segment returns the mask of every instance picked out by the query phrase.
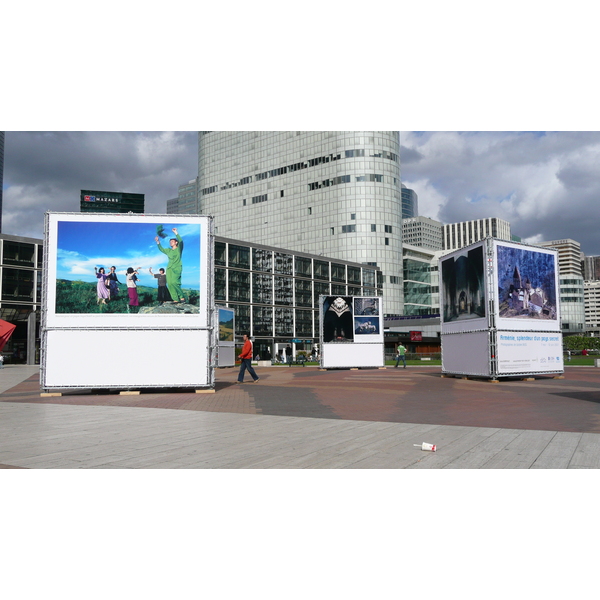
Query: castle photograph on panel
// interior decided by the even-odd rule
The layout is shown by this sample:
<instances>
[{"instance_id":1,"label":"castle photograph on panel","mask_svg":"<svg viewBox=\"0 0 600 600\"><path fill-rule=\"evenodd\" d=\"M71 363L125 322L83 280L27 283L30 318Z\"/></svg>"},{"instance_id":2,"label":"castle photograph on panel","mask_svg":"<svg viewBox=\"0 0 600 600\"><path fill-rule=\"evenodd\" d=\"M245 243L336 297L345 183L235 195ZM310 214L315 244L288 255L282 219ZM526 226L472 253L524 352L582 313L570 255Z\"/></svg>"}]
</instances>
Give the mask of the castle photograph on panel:
<instances>
[{"instance_id":1,"label":"castle photograph on panel","mask_svg":"<svg viewBox=\"0 0 600 600\"><path fill-rule=\"evenodd\" d=\"M499 316L503 318L550 320L557 320L556 268L555 258L553 254L521 248L502 245L498 245L497 250L499 309Z\"/></svg>"}]
</instances>

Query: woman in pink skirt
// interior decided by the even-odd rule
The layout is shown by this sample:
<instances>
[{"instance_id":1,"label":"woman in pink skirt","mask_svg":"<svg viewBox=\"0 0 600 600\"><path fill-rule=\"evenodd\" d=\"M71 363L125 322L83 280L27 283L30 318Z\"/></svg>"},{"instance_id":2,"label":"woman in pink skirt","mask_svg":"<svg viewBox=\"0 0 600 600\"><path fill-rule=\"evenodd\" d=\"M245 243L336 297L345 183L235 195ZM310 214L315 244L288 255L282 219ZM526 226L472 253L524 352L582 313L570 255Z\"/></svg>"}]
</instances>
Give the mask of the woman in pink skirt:
<instances>
[{"instance_id":1,"label":"woman in pink skirt","mask_svg":"<svg viewBox=\"0 0 600 600\"><path fill-rule=\"evenodd\" d=\"M106 304L106 300L110 298L110 291L108 286L110 285L108 277L109 276L105 274L105 270L102 266L99 270L97 267L94 267L97 279L98 279L97 286L97 297L98 295L97 304Z\"/></svg>"},{"instance_id":2,"label":"woman in pink skirt","mask_svg":"<svg viewBox=\"0 0 600 600\"><path fill-rule=\"evenodd\" d=\"M128 291L129 299L129 307L135 307L139 306L138 296L137 291L137 283L136 285L138 270L135 270L131 267L129 267L126 272L126 282Z\"/></svg>"}]
</instances>

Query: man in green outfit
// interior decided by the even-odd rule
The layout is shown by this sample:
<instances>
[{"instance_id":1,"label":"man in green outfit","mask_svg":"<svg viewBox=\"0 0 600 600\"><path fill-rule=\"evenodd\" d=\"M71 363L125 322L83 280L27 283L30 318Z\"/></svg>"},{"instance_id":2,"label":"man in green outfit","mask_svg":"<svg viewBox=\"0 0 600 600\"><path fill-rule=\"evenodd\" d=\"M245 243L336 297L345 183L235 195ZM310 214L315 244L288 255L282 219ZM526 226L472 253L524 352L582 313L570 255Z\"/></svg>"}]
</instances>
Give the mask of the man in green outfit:
<instances>
[{"instance_id":1,"label":"man in green outfit","mask_svg":"<svg viewBox=\"0 0 600 600\"><path fill-rule=\"evenodd\" d=\"M405 356L406 352L406 348L400 343L397 348L397 357L395 368L398 368L401 359L404 365L404 368L406 368L406 358Z\"/></svg>"},{"instance_id":2,"label":"man in green outfit","mask_svg":"<svg viewBox=\"0 0 600 600\"><path fill-rule=\"evenodd\" d=\"M166 273L167 287L174 302L186 302L181 287L182 262L181 257L183 250L183 241L176 228L172 229L176 237L169 240L170 248L162 248L159 237L155 237L158 249L166 255L168 259L168 263L166 269Z\"/></svg>"}]
</instances>

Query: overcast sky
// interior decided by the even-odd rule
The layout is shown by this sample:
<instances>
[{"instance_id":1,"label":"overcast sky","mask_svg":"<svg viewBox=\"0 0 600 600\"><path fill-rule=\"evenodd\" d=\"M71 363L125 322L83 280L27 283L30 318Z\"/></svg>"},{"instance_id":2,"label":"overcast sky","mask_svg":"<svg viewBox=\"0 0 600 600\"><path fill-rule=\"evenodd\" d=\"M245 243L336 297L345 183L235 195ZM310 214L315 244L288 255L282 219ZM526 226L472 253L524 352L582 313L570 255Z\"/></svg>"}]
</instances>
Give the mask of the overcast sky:
<instances>
[{"instance_id":1,"label":"overcast sky","mask_svg":"<svg viewBox=\"0 0 600 600\"><path fill-rule=\"evenodd\" d=\"M519 133L499 132L401 132L401 166L403 183L418 193L420 214L447 223L486 217L500 217L510 222L513 233L529 243L567 238L581 242L583 252L589 255L600 255L600 180L597 175L600 162L600 132ZM5 148L3 233L43 238L43 215L46 210L78 213L80 189L145 193L147 213L165 213L167 199L177 196L178 186L197 176L197 132L6 132Z\"/></svg>"},{"instance_id":2,"label":"overcast sky","mask_svg":"<svg viewBox=\"0 0 600 600\"><path fill-rule=\"evenodd\" d=\"M582 251L589 255L600 255L600 236L598 232L600 221L600 132L474 132L464 133L442 132L401 132L402 182L417 192L419 200L419 214L448 223L487 217L499 217L511 223L511 232L529 243L569 238L581 243Z\"/></svg>"}]
</instances>

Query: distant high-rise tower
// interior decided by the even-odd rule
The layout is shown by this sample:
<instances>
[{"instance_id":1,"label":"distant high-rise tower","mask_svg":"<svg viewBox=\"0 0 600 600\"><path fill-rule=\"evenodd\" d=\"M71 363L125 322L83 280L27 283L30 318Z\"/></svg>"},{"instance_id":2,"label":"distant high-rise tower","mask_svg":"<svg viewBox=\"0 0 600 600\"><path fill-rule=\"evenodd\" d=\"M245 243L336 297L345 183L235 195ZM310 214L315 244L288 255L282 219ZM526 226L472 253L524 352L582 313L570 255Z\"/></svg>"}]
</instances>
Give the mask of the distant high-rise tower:
<instances>
[{"instance_id":1,"label":"distant high-rise tower","mask_svg":"<svg viewBox=\"0 0 600 600\"><path fill-rule=\"evenodd\" d=\"M418 197L415 191L408 188L402 183L401 195L402 203L402 219L413 218L418 216Z\"/></svg>"},{"instance_id":2,"label":"distant high-rise tower","mask_svg":"<svg viewBox=\"0 0 600 600\"><path fill-rule=\"evenodd\" d=\"M145 198L145 194L122 192L81 190L80 197L80 212L131 213L144 213Z\"/></svg>"},{"instance_id":3,"label":"distant high-rise tower","mask_svg":"<svg viewBox=\"0 0 600 600\"><path fill-rule=\"evenodd\" d=\"M493 217L488 218L443 225L443 249L450 251L463 248L487 237L492 237L508 241L512 240L510 223L502 219Z\"/></svg>"},{"instance_id":4,"label":"distant high-rise tower","mask_svg":"<svg viewBox=\"0 0 600 600\"><path fill-rule=\"evenodd\" d=\"M339 131L215 132L199 132L198 200L200 213L214 216L216 235L349 261L380 266L382 271L386 314L402 314L403 285L391 281L402 279L401 189L400 176L399 133L392 131Z\"/></svg>"},{"instance_id":5,"label":"distant high-rise tower","mask_svg":"<svg viewBox=\"0 0 600 600\"><path fill-rule=\"evenodd\" d=\"M582 256L580 243L571 239L563 239L551 241L539 242L538 246L554 248L558 250L559 285L560 291L561 317L563 334L583 334L586 322L585 305L585 288L582 270Z\"/></svg>"},{"instance_id":6,"label":"distant high-rise tower","mask_svg":"<svg viewBox=\"0 0 600 600\"><path fill-rule=\"evenodd\" d=\"M2 192L3 186L3 177L4 155L4 146L5 132L0 131L0 234L2 231L2 202L3 196Z\"/></svg>"},{"instance_id":7,"label":"distant high-rise tower","mask_svg":"<svg viewBox=\"0 0 600 600\"><path fill-rule=\"evenodd\" d=\"M197 178L191 180L187 183L179 186L179 192L177 198L167 200L167 214L199 214L197 202Z\"/></svg>"}]
</instances>

